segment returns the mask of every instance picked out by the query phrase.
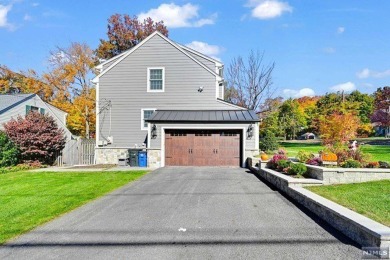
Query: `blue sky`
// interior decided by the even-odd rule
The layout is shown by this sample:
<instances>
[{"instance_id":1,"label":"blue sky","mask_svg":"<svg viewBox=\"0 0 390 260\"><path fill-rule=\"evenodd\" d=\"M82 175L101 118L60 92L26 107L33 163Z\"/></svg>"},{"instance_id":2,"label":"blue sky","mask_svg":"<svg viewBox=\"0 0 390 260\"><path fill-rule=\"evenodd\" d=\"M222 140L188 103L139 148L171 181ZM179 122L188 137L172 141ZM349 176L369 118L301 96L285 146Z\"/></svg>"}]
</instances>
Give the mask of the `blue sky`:
<instances>
[{"instance_id":1,"label":"blue sky","mask_svg":"<svg viewBox=\"0 0 390 260\"><path fill-rule=\"evenodd\" d=\"M34 69L42 73L47 67L47 60L55 46L66 47L72 42L85 42L93 48L97 47L100 38L106 38L107 22L108 17L115 13L134 15L141 17L150 16L156 20L164 20L169 30L169 38L182 44L186 44L208 55L219 58L227 67L232 59L240 55L244 57L252 50L265 51L265 63L275 61L274 85L277 89L277 94L285 97L320 94L340 90L350 91L356 89L365 93L372 93L379 87L389 85L390 73L390 1L354 0L239 0L145 1L129 0L91 1L71 0L63 1L17 0L0 0L0 64L5 65L14 70Z\"/></svg>"}]
</instances>

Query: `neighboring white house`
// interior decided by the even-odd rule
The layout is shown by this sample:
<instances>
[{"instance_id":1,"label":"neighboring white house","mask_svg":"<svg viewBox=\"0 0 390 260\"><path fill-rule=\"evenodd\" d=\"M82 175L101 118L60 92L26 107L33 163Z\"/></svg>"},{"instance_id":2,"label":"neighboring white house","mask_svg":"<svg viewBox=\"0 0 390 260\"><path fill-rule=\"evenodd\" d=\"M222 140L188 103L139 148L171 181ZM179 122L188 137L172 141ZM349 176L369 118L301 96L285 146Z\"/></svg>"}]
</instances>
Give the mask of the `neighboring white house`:
<instances>
[{"instance_id":1,"label":"neighboring white house","mask_svg":"<svg viewBox=\"0 0 390 260\"><path fill-rule=\"evenodd\" d=\"M67 113L43 101L38 95L34 94L0 94L0 130L4 130L3 124L9 121L13 118L17 118L19 116L24 116L30 111L36 111L42 114L48 114L54 118L59 128L63 129L67 140L69 140L72 138L72 134L66 126L66 121Z\"/></svg>"},{"instance_id":2,"label":"neighboring white house","mask_svg":"<svg viewBox=\"0 0 390 260\"><path fill-rule=\"evenodd\" d=\"M118 163L118 158L127 157L129 148L142 148L147 151L148 165L154 167L175 165L182 166L244 166L246 158L259 153L259 119L254 112L224 101L224 89L223 66L221 62L189 48L174 42L158 32L155 32L131 49L99 65L100 74L93 79L97 89L96 143L96 163Z\"/></svg>"}]
</instances>

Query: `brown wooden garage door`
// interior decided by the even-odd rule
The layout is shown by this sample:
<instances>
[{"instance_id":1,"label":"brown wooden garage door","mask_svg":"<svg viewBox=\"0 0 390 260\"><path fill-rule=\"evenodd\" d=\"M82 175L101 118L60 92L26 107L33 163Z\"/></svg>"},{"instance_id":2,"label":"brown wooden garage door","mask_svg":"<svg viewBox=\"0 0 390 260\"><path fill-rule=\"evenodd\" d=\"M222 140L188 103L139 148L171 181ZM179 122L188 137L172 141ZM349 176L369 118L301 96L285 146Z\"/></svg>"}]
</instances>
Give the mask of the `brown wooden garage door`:
<instances>
[{"instance_id":1,"label":"brown wooden garage door","mask_svg":"<svg viewBox=\"0 0 390 260\"><path fill-rule=\"evenodd\" d=\"M184 130L166 130L165 139L165 164L168 166L240 166L240 159L241 135L239 130Z\"/></svg>"}]
</instances>

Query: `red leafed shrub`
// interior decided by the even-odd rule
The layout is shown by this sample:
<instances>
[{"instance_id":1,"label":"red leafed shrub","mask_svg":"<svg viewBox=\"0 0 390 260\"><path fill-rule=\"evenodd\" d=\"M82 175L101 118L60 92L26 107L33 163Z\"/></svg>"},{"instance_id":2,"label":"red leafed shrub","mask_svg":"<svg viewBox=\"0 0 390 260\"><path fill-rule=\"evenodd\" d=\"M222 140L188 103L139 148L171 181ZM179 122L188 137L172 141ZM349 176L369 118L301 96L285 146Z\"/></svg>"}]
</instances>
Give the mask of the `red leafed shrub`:
<instances>
[{"instance_id":1,"label":"red leafed shrub","mask_svg":"<svg viewBox=\"0 0 390 260\"><path fill-rule=\"evenodd\" d=\"M278 165L278 162L281 160L288 160L288 157L284 154L277 153L279 154L275 154L267 163L267 167L271 169L277 169Z\"/></svg>"},{"instance_id":2,"label":"red leafed shrub","mask_svg":"<svg viewBox=\"0 0 390 260\"><path fill-rule=\"evenodd\" d=\"M64 148L66 140L62 129L59 129L54 119L50 116L40 114L36 112L30 112L24 118L20 116L16 119L13 119L4 125L5 131L8 136L19 148L21 152L21 158L23 162L29 162L38 161L44 164L50 164L53 162L55 153L60 151Z\"/></svg>"}]
</instances>

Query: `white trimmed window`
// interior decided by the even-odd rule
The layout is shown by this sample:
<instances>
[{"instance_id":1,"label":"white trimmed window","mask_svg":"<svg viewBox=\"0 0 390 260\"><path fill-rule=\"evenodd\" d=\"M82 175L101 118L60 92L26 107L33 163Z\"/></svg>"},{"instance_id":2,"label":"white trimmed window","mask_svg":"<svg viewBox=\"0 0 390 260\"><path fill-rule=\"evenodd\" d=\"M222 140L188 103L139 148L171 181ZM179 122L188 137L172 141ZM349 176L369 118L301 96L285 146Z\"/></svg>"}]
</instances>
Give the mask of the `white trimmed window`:
<instances>
[{"instance_id":1,"label":"white trimmed window","mask_svg":"<svg viewBox=\"0 0 390 260\"><path fill-rule=\"evenodd\" d=\"M147 91L150 92L164 92L165 86L165 69L162 67L154 67L152 68L148 68L147 74L148 76L148 86Z\"/></svg>"},{"instance_id":2,"label":"white trimmed window","mask_svg":"<svg viewBox=\"0 0 390 260\"><path fill-rule=\"evenodd\" d=\"M141 112L141 130L148 130L148 124L145 120L149 118L153 113L156 109L142 109Z\"/></svg>"}]
</instances>

